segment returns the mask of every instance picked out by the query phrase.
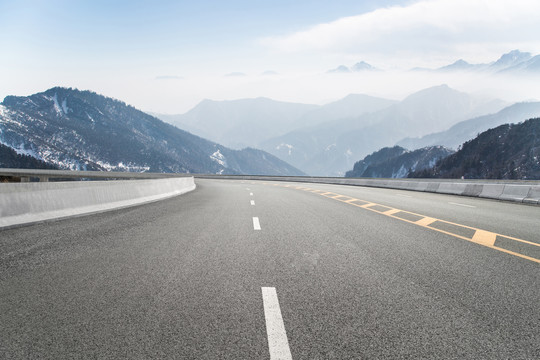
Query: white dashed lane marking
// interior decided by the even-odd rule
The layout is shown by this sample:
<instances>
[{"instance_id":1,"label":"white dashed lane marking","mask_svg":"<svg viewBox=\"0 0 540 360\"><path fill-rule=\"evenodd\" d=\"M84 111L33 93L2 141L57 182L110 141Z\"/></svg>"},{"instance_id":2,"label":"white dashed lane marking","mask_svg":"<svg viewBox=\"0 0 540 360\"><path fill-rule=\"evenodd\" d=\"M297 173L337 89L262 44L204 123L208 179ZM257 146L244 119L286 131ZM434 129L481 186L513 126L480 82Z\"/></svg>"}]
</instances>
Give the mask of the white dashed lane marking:
<instances>
[{"instance_id":1,"label":"white dashed lane marking","mask_svg":"<svg viewBox=\"0 0 540 360\"><path fill-rule=\"evenodd\" d=\"M459 206L472 208L476 208L476 206L469 205L465 204L450 202L447 202L450 204Z\"/></svg>"},{"instance_id":2,"label":"white dashed lane marking","mask_svg":"<svg viewBox=\"0 0 540 360\"><path fill-rule=\"evenodd\" d=\"M262 292L264 311L270 356L270 360L292 360L292 356L290 350L283 320L280 308L276 290L274 287L262 287Z\"/></svg>"},{"instance_id":3,"label":"white dashed lane marking","mask_svg":"<svg viewBox=\"0 0 540 360\"><path fill-rule=\"evenodd\" d=\"M255 201L253 200L251 200L250 203L251 205L255 205Z\"/></svg>"},{"instance_id":4,"label":"white dashed lane marking","mask_svg":"<svg viewBox=\"0 0 540 360\"><path fill-rule=\"evenodd\" d=\"M259 223L259 218L257 217L253 217L253 224L254 230L261 230L260 221Z\"/></svg>"}]
</instances>

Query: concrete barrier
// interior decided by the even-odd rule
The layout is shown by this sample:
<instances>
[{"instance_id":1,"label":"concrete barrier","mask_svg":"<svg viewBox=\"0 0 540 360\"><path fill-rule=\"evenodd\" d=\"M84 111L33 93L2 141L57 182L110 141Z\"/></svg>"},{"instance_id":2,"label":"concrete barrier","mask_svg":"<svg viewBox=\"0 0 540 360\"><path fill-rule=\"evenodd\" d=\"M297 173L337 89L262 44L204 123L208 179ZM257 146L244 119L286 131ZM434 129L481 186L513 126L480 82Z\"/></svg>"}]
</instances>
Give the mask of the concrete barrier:
<instances>
[{"instance_id":1,"label":"concrete barrier","mask_svg":"<svg viewBox=\"0 0 540 360\"><path fill-rule=\"evenodd\" d=\"M499 198L501 200L508 200L512 201L521 202L526 198L530 190L530 186L524 185L505 185L502 193Z\"/></svg>"},{"instance_id":2,"label":"concrete barrier","mask_svg":"<svg viewBox=\"0 0 540 360\"><path fill-rule=\"evenodd\" d=\"M534 186L530 188L529 192L525 198L523 200L524 204L525 203L540 205L540 186Z\"/></svg>"},{"instance_id":3,"label":"concrete barrier","mask_svg":"<svg viewBox=\"0 0 540 360\"><path fill-rule=\"evenodd\" d=\"M499 199L502 194L504 190L505 184L483 184L482 189L482 190L478 196L482 198L497 199Z\"/></svg>"},{"instance_id":4,"label":"concrete barrier","mask_svg":"<svg viewBox=\"0 0 540 360\"><path fill-rule=\"evenodd\" d=\"M173 178L144 180L96 181L33 183L14 183L0 184L0 228L10 227L25 224L111 210L155 201L182 194L195 189L194 177Z\"/></svg>"}]
</instances>

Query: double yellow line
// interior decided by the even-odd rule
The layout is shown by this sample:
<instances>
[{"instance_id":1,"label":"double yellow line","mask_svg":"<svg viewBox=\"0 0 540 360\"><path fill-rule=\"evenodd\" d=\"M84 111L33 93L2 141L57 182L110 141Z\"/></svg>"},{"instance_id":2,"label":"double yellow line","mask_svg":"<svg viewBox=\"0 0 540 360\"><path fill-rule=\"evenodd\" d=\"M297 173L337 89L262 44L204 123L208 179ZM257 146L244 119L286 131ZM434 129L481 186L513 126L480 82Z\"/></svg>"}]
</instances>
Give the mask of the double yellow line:
<instances>
[{"instance_id":1,"label":"double yellow line","mask_svg":"<svg viewBox=\"0 0 540 360\"><path fill-rule=\"evenodd\" d=\"M268 185L278 186L300 190L313 193L348 204L371 211L419 226L465 240L522 258L538 263L540 263L540 259L529 255L502 247L503 244L514 244L509 247L519 247L521 251L527 253L540 254L540 244L533 242L476 228L443 220L375 203L332 192L293 185L275 184L265 183Z\"/></svg>"}]
</instances>

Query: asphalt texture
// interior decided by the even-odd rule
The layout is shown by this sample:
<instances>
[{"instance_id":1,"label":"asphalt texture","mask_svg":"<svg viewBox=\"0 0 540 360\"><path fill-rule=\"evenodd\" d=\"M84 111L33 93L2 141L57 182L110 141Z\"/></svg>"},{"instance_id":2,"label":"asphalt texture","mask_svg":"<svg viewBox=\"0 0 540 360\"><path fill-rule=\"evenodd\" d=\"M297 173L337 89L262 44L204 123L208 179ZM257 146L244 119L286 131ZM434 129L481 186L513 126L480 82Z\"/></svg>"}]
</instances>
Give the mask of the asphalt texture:
<instances>
[{"instance_id":1,"label":"asphalt texture","mask_svg":"<svg viewBox=\"0 0 540 360\"><path fill-rule=\"evenodd\" d=\"M261 287L276 287L292 359L540 359L540 267L538 263L313 193L260 182L225 180L197 180L197 190L175 198L121 210L0 231L0 359L270 359ZM313 189L320 189L538 243L540 239L540 207L452 196L347 186L303 184ZM253 217L258 217L262 230L253 230Z\"/></svg>"}]
</instances>

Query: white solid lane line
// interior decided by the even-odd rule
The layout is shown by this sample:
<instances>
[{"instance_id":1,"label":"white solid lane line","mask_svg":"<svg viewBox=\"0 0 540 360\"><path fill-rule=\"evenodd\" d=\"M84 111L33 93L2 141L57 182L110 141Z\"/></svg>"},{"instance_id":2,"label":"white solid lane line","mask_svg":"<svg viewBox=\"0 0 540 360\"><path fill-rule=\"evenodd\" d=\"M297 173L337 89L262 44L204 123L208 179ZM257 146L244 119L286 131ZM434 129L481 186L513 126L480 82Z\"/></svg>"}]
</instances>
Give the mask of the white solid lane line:
<instances>
[{"instance_id":1,"label":"white solid lane line","mask_svg":"<svg viewBox=\"0 0 540 360\"><path fill-rule=\"evenodd\" d=\"M447 202L450 204L459 206L472 208L476 208L476 206L469 205L465 204L450 202Z\"/></svg>"},{"instance_id":2,"label":"white solid lane line","mask_svg":"<svg viewBox=\"0 0 540 360\"><path fill-rule=\"evenodd\" d=\"M396 194L394 195L404 197L411 198L412 198L412 196L403 194Z\"/></svg>"},{"instance_id":3,"label":"white solid lane line","mask_svg":"<svg viewBox=\"0 0 540 360\"><path fill-rule=\"evenodd\" d=\"M259 218L257 217L253 217L253 224L254 230L261 230L260 221L259 223Z\"/></svg>"},{"instance_id":4,"label":"white solid lane line","mask_svg":"<svg viewBox=\"0 0 540 360\"><path fill-rule=\"evenodd\" d=\"M279 304L276 289L273 287L262 287L262 293L264 310L270 357L271 360L292 360L292 356L290 350L287 337Z\"/></svg>"},{"instance_id":5,"label":"white solid lane line","mask_svg":"<svg viewBox=\"0 0 540 360\"><path fill-rule=\"evenodd\" d=\"M255 201L254 200L250 200L251 205L255 205Z\"/></svg>"}]
</instances>

